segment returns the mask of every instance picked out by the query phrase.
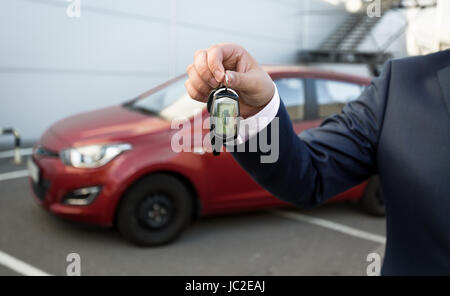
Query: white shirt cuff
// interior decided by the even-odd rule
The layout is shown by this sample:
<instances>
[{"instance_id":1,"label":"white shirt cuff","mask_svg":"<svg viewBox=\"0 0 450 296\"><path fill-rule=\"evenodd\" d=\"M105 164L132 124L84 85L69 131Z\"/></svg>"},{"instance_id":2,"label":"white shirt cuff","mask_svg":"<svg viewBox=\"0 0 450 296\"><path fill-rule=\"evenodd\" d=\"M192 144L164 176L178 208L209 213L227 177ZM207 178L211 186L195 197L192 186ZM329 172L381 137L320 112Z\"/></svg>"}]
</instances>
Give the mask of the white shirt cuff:
<instances>
[{"instance_id":1,"label":"white shirt cuff","mask_svg":"<svg viewBox=\"0 0 450 296\"><path fill-rule=\"evenodd\" d=\"M275 117L278 111L280 103L280 99L276 85L274 82L275 91L273 96L269 103L260 111L256 114L252 116L245 119L240 119L239 130L239 134L236 143L241 144L245 142L257 134L265 128Z\"/></svg>"}]
</instances>

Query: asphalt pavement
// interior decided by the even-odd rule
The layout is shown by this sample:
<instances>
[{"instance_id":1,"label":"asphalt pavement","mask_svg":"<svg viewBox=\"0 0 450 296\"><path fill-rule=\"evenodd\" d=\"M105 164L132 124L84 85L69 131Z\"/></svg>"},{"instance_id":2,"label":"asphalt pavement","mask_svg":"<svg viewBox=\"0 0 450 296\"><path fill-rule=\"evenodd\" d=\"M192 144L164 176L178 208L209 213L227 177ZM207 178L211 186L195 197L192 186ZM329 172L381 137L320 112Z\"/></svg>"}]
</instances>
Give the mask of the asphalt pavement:
<instances>
[{"instance_id":1,"label":"asphalt pavement","mask_svg":"<svg viewBox=\"0 0 450 296\"><path fill-rule=\"evenodd\" d=\"M0 158L0 275L13 275L28 274L33 270L52 275L66 275L68 253L80 254L81 275L366 275L367 255L373 252L384 254L385 219L372 217L361 212L355 205L350 203L328 204L313 210L288 209L263 211L205 218L195 221L179 239L170 245L150 248L137 247L122 239L116 230L68 222L55 217L40 208L32 198L27 179L24 175L27 166L13 164L11 158Z\"/></svg>"}]
</instances>

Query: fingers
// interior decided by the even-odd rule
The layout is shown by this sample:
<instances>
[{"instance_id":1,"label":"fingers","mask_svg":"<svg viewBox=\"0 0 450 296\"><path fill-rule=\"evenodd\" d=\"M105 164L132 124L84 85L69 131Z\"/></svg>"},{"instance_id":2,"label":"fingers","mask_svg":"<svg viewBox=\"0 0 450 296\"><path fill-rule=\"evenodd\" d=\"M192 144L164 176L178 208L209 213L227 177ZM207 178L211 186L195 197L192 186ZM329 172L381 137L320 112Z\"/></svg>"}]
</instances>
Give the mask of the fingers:
<instances>
[{"instance_id":1,"label":"fingers","mask_svg":"<svg viewBox=\"0 0 450 296\"><path fill-rule=\"evenodd\" d=\"M207 57L207 51L205 50L199 50L195 53L194 58L194 66L196 71L203 81L205 81L209 86L213 88L218 87L219 83L214 77L208 66Z\"/></svg>"},{"instance_id":2,"label":"fingers","mask_svg":"<svg viewBox=\"0 0 450 296\"><path fill-rule=\"evenodd\" d=\"M190 84L202 95L207 97L213 88L206 82L205 82L201 76L197 71L194 65L190 65L187 67L187 71L189 79Z\"/></svg>"},{"instance_id":3,"label":"fingers","mask_svg":"<svg viewBox=\"0 0 450 296\"><path fill-rule=\"evenodd\" d=\"M232 70L229 87L234 87L237 91L241 90L246 91L258 91L256 88L258 79L257 75L246 75L251 73L261 71L257 64L244 48L236 44L228 43L221 43L213 46L205 50L198 50L194 56L194 62L187 67L187 71L189 79L186 83L186 87L189 93L192 98L201 101L206 101L211 90L219 86L225 79L225 70Z\"/></svg>"},{"instance_id":4,"label":"fingers","mask_svg":"<svg viewBox=\"0 0 450 296\"><path fill-rule=\"evenodd\" d=\"M209 49L208 49L206 57L207 57L207 64L210 71L213 75L215 80L221 82L224 80L224 70L225 72L223 65L223 48L219 46L214 46Z\"/></svg>"},{"instance_id":5,"label":"fingers","mask_svg":"<svg viewBox=\"0 0 450 296\"><path fill-rule=\"evenodd\" d=\"M211 71L208 65L208 50L197 50L194 56L194 63L187 67L188 79L185 84L187 90L189 94L192 98L202 102L206 102L210 92L212 89L218 87L220 84Z\"/></svg>"},{"instance_id":6,"label":"fingers","mask_svg":"<svg viewBox=\"0 0 450 296\"><path fill-rule=\"evenodd\" d=\"M190 97L195 100L202 102L207 102L207 100L208 96L201 93L191 84L189 80L186 80L185 82L185 86Z\"/></svg>"},{"instance_id":7,"label":"fingers","mask_svg":"<svg viewBox=\"0 0 450 296\"><path fill-rule=\"evenodd\" d=\"M242 47L236 44L228 43L224 43L211 46L206 50L200 50L195 53L194 60L194 64L197 71L205 82L206 81L210 86L214 88L224 81L225 69L234 70L241 72L249 70L252 64L252 60L250 56L245 54L247 52Z\"/></svg>"},{"instance_id":8,"label":"fingers","mask_svg":"<svg viewBox=\"0 0 450 296\"><path fill-rule=\"evenodd\" d=\"M224 70L232 70L240 73L244 73L249 71L254 68L258 68L258 65L248 52L241 46L236 44L230 43L222 43L213 46L209 48L207 52L208 60L208 65L215 78L222 82L224 78Z\"/></svg>"},{"instance_id":9,"label":"fingers","mask_svg":"<svg viewBox=\"0 0 450 296\"><path fill-rule=\"evenodd\" d=\"M243 90L243 91L255 89L257 88L257 82L259 81L258 76L257 78L258 73L254 73L254 71L250 71L245 73L243 73L232 71L227 70L226 72L229 80L229 84L228 86L235 89Z\"/></svg>"}]
</instances>

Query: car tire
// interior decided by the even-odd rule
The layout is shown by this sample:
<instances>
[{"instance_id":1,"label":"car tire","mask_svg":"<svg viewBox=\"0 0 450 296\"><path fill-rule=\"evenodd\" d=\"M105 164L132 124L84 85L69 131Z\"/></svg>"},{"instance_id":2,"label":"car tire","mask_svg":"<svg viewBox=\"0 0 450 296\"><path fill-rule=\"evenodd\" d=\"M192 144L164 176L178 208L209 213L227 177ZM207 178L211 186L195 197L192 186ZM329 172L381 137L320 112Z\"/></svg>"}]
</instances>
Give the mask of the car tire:
<instances>
[{"instance_id":1,"label":"car tire","mask_svg":"<svg viewBox=\"0 0 450 296\"><path fill-rule=\"evenodd\" d=\"M374 216L381 217L385 217L385 206L380 182L378 174L370 178L367 185L364 195L360 201L360 205L364 212Z\"/></svg>"},{"instance_id":2,"label":"car tire","mask_svg":"<svg viewBox=\"0 0 450 296\"><path fill-rule=\"evenodd\" d=\"M117 214L117 227L120 234L128 240L140 246L154 246L167 244L175 240L192 221L193 211L193 201L191 192L183 182L177 178L171 175L158 173L145 177L140 180L130 188L121 200Z\"/></svg>"}]
</instances>

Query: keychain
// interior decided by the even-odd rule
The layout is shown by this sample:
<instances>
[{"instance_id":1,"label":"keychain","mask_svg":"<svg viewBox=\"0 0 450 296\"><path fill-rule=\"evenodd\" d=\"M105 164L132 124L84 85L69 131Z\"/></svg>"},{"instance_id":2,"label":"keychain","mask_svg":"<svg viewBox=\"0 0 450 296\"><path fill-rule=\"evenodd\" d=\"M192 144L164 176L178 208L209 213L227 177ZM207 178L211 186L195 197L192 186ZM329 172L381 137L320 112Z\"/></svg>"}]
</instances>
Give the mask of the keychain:
<instances>
[{"instance_id":1,"label":"keychain","mask_svg":"<svg viewBox=\"0 0 450 296\"><path fill-rule=\"evenodd\" d=\"M210 114L210 131L211 143L213 150L213 154L216 156L220 154L220 150L223 143L237 139L239 128L239 118L240 114L239 105L239 96L233 89L228 88L229 80L228 76L225 72L225 85L222 85L212 91L209 96L207 105L207 109Z\"/></svg>"}]
</instances>

